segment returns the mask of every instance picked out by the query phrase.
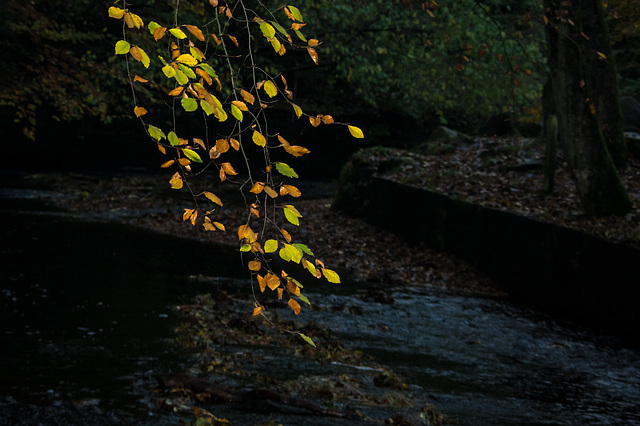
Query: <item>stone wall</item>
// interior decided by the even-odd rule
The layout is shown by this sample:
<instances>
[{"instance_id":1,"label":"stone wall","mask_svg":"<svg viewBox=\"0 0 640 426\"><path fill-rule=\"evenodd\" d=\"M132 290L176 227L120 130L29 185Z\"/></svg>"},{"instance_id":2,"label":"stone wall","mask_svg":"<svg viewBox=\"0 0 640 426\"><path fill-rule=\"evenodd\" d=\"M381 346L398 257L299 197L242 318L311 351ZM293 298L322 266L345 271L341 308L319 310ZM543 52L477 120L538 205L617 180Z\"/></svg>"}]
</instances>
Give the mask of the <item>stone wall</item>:
<instances>
[{"instance_id":1,"label":"stone wall","mask_svg":"<svg viewBox=\"0 0 640 426\"><path fill-rule=\"evenodd\" d=\"M579 232L517 215L452 199L440 194L396 183L380 177L371 177L368 183L364 203L367 218L369 222L398 234L411 241L424 241L428 246L453 253L472 263L496 282L515 300L564 318L578 322L608 334L616 335L636 346L640 332L640 251Z\"/></svg>"}]
</instances>

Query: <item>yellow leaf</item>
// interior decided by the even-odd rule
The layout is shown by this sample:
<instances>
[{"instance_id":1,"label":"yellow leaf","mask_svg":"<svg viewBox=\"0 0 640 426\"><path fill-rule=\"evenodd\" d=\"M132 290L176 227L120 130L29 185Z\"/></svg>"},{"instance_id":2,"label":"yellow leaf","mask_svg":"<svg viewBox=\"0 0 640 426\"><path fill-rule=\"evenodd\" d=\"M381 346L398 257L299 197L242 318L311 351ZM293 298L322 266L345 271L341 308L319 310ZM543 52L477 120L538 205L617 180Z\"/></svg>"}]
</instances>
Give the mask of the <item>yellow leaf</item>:
<instances>
[{"instance_id":1,"label":"yellow leaf","mask_svg":"<svg viewBox=\"0 0 640 426\"><path fill-rule=\"evenodd\" d=\"M242 97L247 103L252 104L255 102L255 97L244 89L243 88L240 92L240 93Z\"/></svg>"},{"instance_id":2,"label":"yellow leaf","mask_svg":"<svg viewBox=\"0 0 640 426\"><path fill-rule=\"evenodd\" d=\"M334 271L329 269L324 268L323 267L322 272L324 276L329 282L334 283L340 283L340 278L338 274Z\"/></svg>"},{"instance_id":3,"label":"yellow leaf","mask_svg":"<svg viewBox=\"0 0 640 426\"><path fill-rule=\"evenodd\" d=\"M225 231L225 227L222 223L218 222L213 222L214 226L220 230L223 231Z\"/></svg>"},{"instance_id":4,"label":"yellow leaf","mask_svg":"<svg viewBox=\"0 0 640 426\"><path fill-rule=\"evenodd\" d=\"M301 309L300 305L293 299L289 299L288 304L290 308L291 308L295 315L297 315L300 313Z\"/></svg>"},{"instance_id":5,"label":"yellow leaf","mask_svg":"<svg viewBox=\"0 0 640 426\"><path fill-rule=\"evenodd\" d=\"M181 189L183 186L183 180L180 178L172 178L169 182L170 184L172 189Z\"/></svg>"},{"instance_id":6,"label":"yellow leaf","mask_svg":"<svg viewBox=\"0 0 640 426\"><path fill-rule=\"evenodd\" d=\"M265 147L266 145L266 140L264 136L259 132L255 130L254 131L252 138L253 142L257 145L261 147Z\"/></svg>"},{"instance_id":7,"label":"yellow leaf","mask_svg":"<svg viewBox=\"0 0 640 426\"><path fill-rule=\"evenodd\" d=\"M214 203L219 205L222 206L223 206L223 204L220 198L211 192L205 191L204 193L205 197Z\"/></svg>"},{"instance_id":8,"label":"yellow leaf","mask_svg":"<svg viewBox=\"0 0 640 426\"><path fill-rule=\"evenodd\" d=\"M598 51L596 52L601 60L606 60L607 58L607 56L601 52Z\"/></svg>"},{"instance_id":9,"label":"yellow leaf","mask_svg":"<svg viewBox=\"0 0 640 426\"><path fill-rule=\"evenodd\" d=\"M117 7L112 7L108 8L108 13L109 17L117 19L122 19L126 11Z\"/></svg>"},{"instance_id":10,"label":"yellow leaf","mask_svg":"<svg viewBox=\"0 0 640 426\"><path fill-rule=\"evenodd\" d=\"M144 107L136 106L134 108L134 113L136 116L138 118L146 114L148 112Z\"/></svg>"},{"instance_id":11,"label":"yellow leaf","mask_svg":"<svg viewBox=\"0 0 640 426\"><path fill-rule=\"evenodd\" d=\"M188 220L195 211L195 209L184 209L185 211L183 214L183 221L184 221Z\"/></svg>"},{"instance_id":12,"label":"yellow leaf","mask_svg":"<svg viewBox=\"0 0 640 426\"><path fill-rule=\"evenodd\" d=\"M354 138L365 138L361 129L357 127L349 125L348 128L349 131Z\"/></svg>"},{"instance_id":13,"label":"yellow leaf","mask_svg":"<svg viewBox=\"0 0 640 426\"><path fill-rule=\"evenodd\" d=\"M210 218L206 217L204 218L203 227L208 231L215 231L216 229L211 222Z\"/></svg>"},{"instance_id":14,"label":"yellow leaf","mask_svg":"<svg viewBox=\"0 0 640 426\"><path fill-rule=\"evenodd\" d=\"M144 23L142 19L138 15L131 13L128 14L130 15L135 27L139 29L140 28L144 26Z\"/></svg>"},{"instance_id":15,"label":"yellow leaf","mask_svg":"<svg viewBox=\"0 0 640 426\"><path fill-rule=\"evenodd\" d=\"M259 261L257 261L253 260L255 261L250 261L248 264L248 269L255 272L259 271L261 268L261 262Z\"/></svg>"},{"instance_id":16,"label":"yellow leaf","mask_svg":"<svg viewBox=\"0 0 640 426\"><path fill-rule=\"evenodd\" d=\"M205 41L205 38L202 32L197 26L191 25L185 25L188 31L192 33L197 39L201 41Z\"/></svg>"},{"instance_id":17,"label":"yellow leaf","mask_svg":"<svg viewBox=\"0 0 640 426\"><path fill-rule=\"evenodd\" d=\"M198 61L190 54L180 54L176 59L177 62L182 63L189 66L194 66L198 64Z\"/></svg>"},{"instance_id":18,"label":"yellow leaf","mask_svg":"<svg viewBox=\"0 0 640 426\"><path fill-rule=\"evenodd\" d=\"M294 111L297 117L300 118L303 113L302 109L297 105L292 103L293 104L291 104L294 109Z\"/></svg>"},{"instance_id":19,"label":"yellow leaf","mask_svg":"<svg viewBox=\"0 0 640 426\"><path fill-rule=\"evenodd\" d=\"M278 247L278 243L277 240L273 239L270 239L266 241L264 245L264 249L266 253L271 253L276 251Z\"/></svg>"},{"instance_id":20,"label":"yellow leaf","mask_svg":"<svg viewBox=\"0 0 640 426\"><path fill-rule=\"evenodd\" d=\"M274 83L270 80L268 80L264 83L263 88L265 92L266 92L268 96L272 98L276 96L277 94L277 88Z\"/></svg>"}]
</instances>

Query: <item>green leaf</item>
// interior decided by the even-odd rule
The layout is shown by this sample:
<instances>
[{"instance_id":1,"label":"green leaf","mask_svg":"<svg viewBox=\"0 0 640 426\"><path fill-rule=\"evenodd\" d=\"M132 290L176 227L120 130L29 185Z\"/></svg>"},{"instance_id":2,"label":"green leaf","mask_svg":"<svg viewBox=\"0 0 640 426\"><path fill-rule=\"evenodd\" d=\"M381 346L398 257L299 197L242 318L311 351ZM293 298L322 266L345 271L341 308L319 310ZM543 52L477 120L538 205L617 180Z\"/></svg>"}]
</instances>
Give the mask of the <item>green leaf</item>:
<instances>
[{"instance_id":1,"label":"green leaf","mask_svg":"<svg viewBox=\"0 0 640 426\"><path fill-rule=\"evenodd\" d=\"M298 333L300 337L304 340L305 340L305 342L314 347L316 347L316 345L315 344L311 338L301 333Z\"/></svg>"},{"instance_id":2,"label":"green leaf","mask_svg":"<svg viewBox=\"0 0 640 426\"><path fill-rule=\"evenodd\" d=\"M179 69L175 71L175 78L179 85L186 85L189 81L188 77L186 75L182 70Z\"/></svg>"},{"instance_id":3,"label":"green leaf","mask_svg":"<svg viewBox=\"0 0 640 426\"><path fill-rule=\"evenodd\" d=\"M115 54L127 54L129 51L131 47L130 43L125 40L119 40L115 45Z\"/></svg>"},{"instance_id":4,"label":"green leaf","mask_svg":"<svg viewBox=\"0 0 640 426\"><path fill-rule=\"evenodd\" d=\"M176 70L172 66L167 64L168 65L163 66L162 71L167 78L171 78L175 76L176 74Z\"/></svg>"},{"instance_id":5,"label":"green leaf","mask_svg":"<svg viewBox=\"0 0 640 426\"><path fill-rule=\"evenodd\" d=\"M162 139L166 139L166 137L162 130L155 126L149 124L148 129L148 130L150 137L154 139L159 142L161 138Z\"/></svg>"},{"instance_id":6,"label":"green leaf","mask_svg":"<svg viewBox=\"0 0 640 426\"><path fill-rule=\"evenodd\" d=\"M309 299L305 296L301 294L300 293L297 297L301 300L309 305L310 305L310 303Z\"/></svg>"},{"instance_id":7,"label":"green leaf","mask_svg":"<svg viewBox=\"0 0 640 426\"><path fill-rule=\"evenodd\" d=\"M316 270L315 265L311 262L307 261L306 264L306 268L310 273L312 276L316 277Z\"/></svg>"},{"instance_id":8,"label":"green leaf","mask_svg":"<svg viewBox=\"0 0 640 426\"><path fill-rule=\"evenodd\" d=\"M296 29L294 31L297 37L302 41L306 43L307 41L307 40L304 36L300 31Z\"/></svg>"},{"instance_id":9,"label":"green leaf","mask_svg":"<svg viewBox=\"0 0 640 426\"><path fill-rule=\"evenodd\" d=\"M324 276L329 282L334 283L341 283L340 278L338 274L334 271L329 269L324 268L323 267L322 272Z\"/></svg>"},{"instance_id":10,"label":"green leaf","mask_svg":"<svg viewBox=\"0 0 640 426\"><path fill-rule=\"evenodd\" d=\"M196 111L198 107L198 103L196 99L192 98L183 98L181 101L182 107L183 107L185 111L190 112Z\"/></svg>"},{"instance_id":11,"label":"green leaf","mask_svg":"<svg viewBox=\"0 0 640 426\"><path fill-rule=\"evenodd\" d=\"M287 177L294 178L298 178L298 176L296 172L289 166L285 163L277 162L276 164L276 168L278 172Z\"/></svg>"},{"instance_id":12,"label":"green leaf","mask_svg":"<svg viewBox=\"0 0 640 426\"><path fill-rule=\"evenodd\" d=\"M286 7L287 7L295 19L300 22L304 22L303 19L303 18L298 8L294 7L296 6L287 5Z\"/></svg>"},{"instance_id":13,"label":"green leaf","mask_svg":"<svg viewBox=\"0 0 640 426\"><path fill-rule=\"evenodd\" d=\"M213 68L208 64L204 63L197 64L199 65L197 66L201 68L214 79L218 77Z\"/></svg>"},{"instance_id":14,"label":"green leaf","mask_svg":"<svg viewBox=\"0 0 640 426\"><path fill-rule=\"evenodd\" d=\"M156 28L158 28L162 26L157 23L158 22L153 21L149 22L148 27L150 34L153 35Z\"/></svg>"},{"instance_id":15,"label":"green leaf","mask_svg":"<svg viewBox=\"0 0 640 426\"><path fill-rule=\"evenodd\" d=\"M190 149L182 149L183 152L186 157L190 160L198 163L202 163L202 160L198 153Z\"/></svg>"},{"instance_id":16,"label":"green leaf","mask_svg":"<svg viewBox=\"0 0 640 426\"><path fill-rule=\"evenodd\" d=\"M272 26L279 32L286 37L288 34L286 30L280 24L275 21L269 21Z\"/></svg>"},{"instance_id":17,"label":"green leaf","mask_svg":"<svg viewBox=\"0 0 640 426\"><path fill-rule=\"evenodd\" d=\"M273 239L268 239L264 244L264 249L265 253L271 253L276 251L278 247L278 243L277 240Z\"/></svg>"},{"instance_id":18,"label":"green leaf","mask_svg":"<svg viewBox=\"0 0 640 426\"><path fill-rule=\"evenodd\" d=\"M242 122L243 120L243 114L241 110L234 104L231 104L231 112L234 117L239 121Z\"/></svg>"},{"instance_id":19,"label":"green leaf","mask_svg":"<svg viewBox=\"0 0 640 426\"><path fill-rule=\"evenodd\" d=\"M186 35L181 29L177 28L172 28L174 29L169 29L169 32L175 37L179 39L184 39L188 37Z\"/></svg>"},{"instance_id":20,"label":"green leaf","mask_svg":"<svg viewBox=\"0 0 640 426\"><path fill-rule=\"evenodd\" d=\"M181 71L187 76L192 79L196 79L196 75L194 71L190 68L184 65L184 64L180 64L178 65Z\"/></svg>"},{"instance_id":21,"label":"green leaf","mask_svg":"<svg viewBox=\"0 0 640 426\"><path fill-rule=\"evenodd\" d=\"M169 143L173 146L175 146L179 145L179 139L175 132L171 131L170 131L168 135L168 139Z\"/></svg>"},{"instance_id":22,"label":"green leaf","mask_svg":"<svg viewBox=\"0 0 640 426\"><path fill-rule=\"evenodd\" d=\"M241 252L249 252L251 249L251 245L247 244L245 244L241 246L240 249Z\"/></svg>"},{"instance_id":23,"label":"green leaf","mask_svg":"<svg viewBox=\"0 0 640 426\"><path fill-rule=\"evenodd\" d=\"M212 105L208 102L204 100L200 100L200 105L203 111L208 115L214 114L215 110Z\"/></svg>"},{"instance_id":24,"label":"green leaf","mask_svg":"<svg viewBox=\"0 0 640 426\"><path fill-rule=\"evenodd\" d=\"M298 243L293 244L293 245L304 253L305 253L311 256L314 256L313 252L304 244Z\"/></svg>"}]
</instances>

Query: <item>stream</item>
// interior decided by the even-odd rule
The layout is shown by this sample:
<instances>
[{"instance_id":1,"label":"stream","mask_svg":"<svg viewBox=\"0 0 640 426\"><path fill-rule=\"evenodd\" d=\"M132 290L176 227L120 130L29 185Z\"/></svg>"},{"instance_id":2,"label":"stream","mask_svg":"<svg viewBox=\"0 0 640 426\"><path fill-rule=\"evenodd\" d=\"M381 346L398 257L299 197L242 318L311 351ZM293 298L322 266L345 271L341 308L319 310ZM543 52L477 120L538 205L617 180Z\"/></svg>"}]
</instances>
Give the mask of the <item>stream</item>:
<instances>
[{"instance_id":1,"label":"stream","mask_svg":"<svg viewBox=\"0 0 640 426\"><path fill-rule=\"evenodd\" d=\"M183 371L188 356L173 344L173 328L178 322L169 306L189 300L212 285L233 288L244 282L234 254L227 249L156 234L106 220L74 218L43 205L38 194L31 199L3 192L0 227L3 237L0 294L0 360L0 424L178 424L179 417L157 410L153 393L157 375ZM373 285L346 283L340 286L321 286L306 293L319 309L304 311L305 317L326 327L348 347L366 352L401 376L413 392L434 404L458 425L558 424L640 424L640 352L625 348L614 339L597 335L501 299L468 297L419 287L377 288L392 295L393 303L377 303L363 296ZM187 278L196 273L219 278L202 283ZM288 424L307 424L303 415L289 418ZM332 366L348 374L350 366ZM250 417L233 424L252 424ZM326 424L349 424L326 419Z\"/></svg>"}]
</instances>

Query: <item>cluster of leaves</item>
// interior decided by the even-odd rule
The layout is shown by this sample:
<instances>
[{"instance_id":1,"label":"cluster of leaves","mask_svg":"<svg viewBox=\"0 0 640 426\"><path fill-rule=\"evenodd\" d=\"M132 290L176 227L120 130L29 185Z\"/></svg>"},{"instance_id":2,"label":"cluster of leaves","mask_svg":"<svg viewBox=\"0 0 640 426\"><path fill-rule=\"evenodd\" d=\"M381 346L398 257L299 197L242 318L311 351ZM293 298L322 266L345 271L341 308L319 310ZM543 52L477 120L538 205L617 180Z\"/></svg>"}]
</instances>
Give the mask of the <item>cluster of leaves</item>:
<instances>
[{"instance_id":1,"label":"cluster of leaves","mask_svg":"<svg viewBox=\"0 0 640 426\"><path fill-rule=\"evenodd\" d=\"M438 116L442 123L475 119L507 110L517 111L536 105L540 98L544 67L542 48L544 41L544 29L539 18L540 4L534 1L518 2L509 1L485 2L470 0L452 2L418 1L393 2L381 0L361 2L305 1L306 7L313 11L309 19L315 27L324 29L321 36L332 47L326 51L334 71L329 74L334 88L351 97L356 93L371 106L419 118ZM344 16L349 16L349 24L345 25Z\"/></svg>"},{"instance_id":2,"label":"cluster of leaves","mask_svg":"<svg viewBox=\"0 0 640 426\"><path fill-rule=\"evenodd\" d=\"M302 192L288 181L299 176L286 162L271 160L272 152L281 150L295 158L310 153L305 147L291 144L281 135L270 131L267 113L279 100L287 103L296 118L306 118L311 126L343 124L354 138L363 138L363 132L357 127L335 121L331 115L308 115L293 100L293 93L283 75L273 75L257 63L253 54L255 44L260 40L271 47L273 56L284 56L289 50L306 52L312 62L318 64L317 39L307 38L301 30L307 25L299 9L289 4L273 12L265 8L261 15L239 2L235 4L209 0L210 11L215 17L203 26L178 23L179 8L172 24L148 23L125 4L121 7L111 6L108 12L111 18L122 20L123 38L115 43L115 53L126 58L135 105L132 112L142 121L150 138L162 153L170 157L160 167L175 170L168 183L176 190L187 189L195 199L196 207L185 209L182 219L210 231L225 231L226 226L214 217L215 209L223 206L223 201L210 190L195 191L194 179L206 170L216 170L220 181L237 185L247 203L246 221L237 227L240 253L249 254L248 268L256 279L261 294L268 288L276 293L279 300L287 297L289 306L296 315L302 310L299 301L311 304L301 292L302 284L285 271L277 272L272 268L272 257L276 252L282 260L303 266L312 276L334 283L341 282L338 274L324 265L306 245L295 241L283 224L299 226L302 214L285 197L299 198ZM161 80L152 83L166 88L172 126L168 128L153 124L158 112L149 110L139 103L138 87L150 84L152 75L161 75ZM204 137L187 137L191 129L180 131L177 124L185 113L198 116L204 128ZM132 32L145 34L157 44L165 46L166 52L155 59L145 50L138 34L135 44L127 35ZM254 315L262 315L265 309L254 290ZM232 163L234 152L243 166L239 173ZM215 124L213 137L209 124L211 117ZM204 203L211 203L214 208L204 208ZM313 344L312 340L300 333L308 343ZM152 67L160 68L161 73L153 72ZM259 157L259 166L253 165Z\"/></svg>"}]
</instances>

